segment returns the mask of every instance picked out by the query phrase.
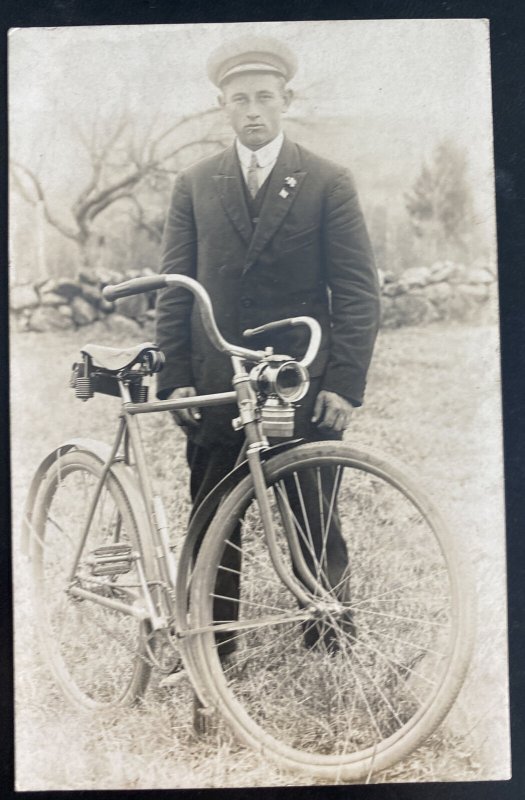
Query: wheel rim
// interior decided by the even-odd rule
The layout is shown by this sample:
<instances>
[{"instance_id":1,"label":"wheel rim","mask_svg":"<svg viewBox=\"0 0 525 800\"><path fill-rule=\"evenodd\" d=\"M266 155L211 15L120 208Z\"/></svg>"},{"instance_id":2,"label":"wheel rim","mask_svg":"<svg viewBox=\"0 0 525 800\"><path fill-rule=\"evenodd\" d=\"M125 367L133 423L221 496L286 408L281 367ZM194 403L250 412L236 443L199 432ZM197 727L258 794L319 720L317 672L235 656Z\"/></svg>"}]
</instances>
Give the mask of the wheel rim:
<instances>
[{"instance_id":1,"label":"wheel rim","mask_svg":"<svg viewBox=\"0 0 525 800\"><path fill-rule=\"evenodd\" d=\"M350 607L357 632L355 640L346 614L324 614L306 621L295 600L276 577L262 541L263 533L251 503L244 518L239 618L242 624L228 634L238 645L233 665L222 667L213 633L202 634L200 646L205 675L223 712L251 744L263 742L269 750L313 770L322 764L331 770L356 765L355 775L364 773L373 762L382 767L414 747L421 738L423 717L426 730L436 726L450 705L452 676L460 673L466 658L461 643L465 619L460 619L456 566L442 522L428 503L382 469L347 459L334 473L333 458L314 458L317 468L282 469L271 490L275 520L282 517L274 498L283 498L291 482L302 484L301 470L311 476L305 486L322 485L327 471L332 477L332 494L325 487L317 522L324 512L325 530L331 526L326 521L338 513L350 557ZM223 552L239 554L239 545L228 541L207 551L197 566L202 580L200 625L211 626L214 601L217 620L217 593L224 597L224 586L215 587L215 570ZM302 513L309 500L294 498L293 522L306 555L317 549ZM329 588L338 586L322 555L314 560L317 574ZM317 633L317 646L305 647L305 625ZM291 568L289 549L280 535L282 557ZM238 519L241 509L231 507L231 516ZM340 601L341 589L331 592Z\"/></svg>"},{"instance_id":2,"label":"wheel rim","mask_svg":"<svg viewBox=\"0 0 525 800\"><path fill-rule=\"evenodd\" d=\"M38 634L46 655L62 688L72 701L91 709L123 703L132 692L141 671L140 654L141 623L134 618L85 599L77 599L69 594L70 574L84 526L90 499L94 494L100 471L76 462L69 457L51 472L37 499L33 566L35 595L39 619ZM130 604L139 597L139 584L135 565L125 573L114 572L110 574L95 574L93 564L89 563L98 548L117 543L129 546L129 551L136 550L136 536L133 520L115 482L108 478L101 493L72 584L104 596Z\"/></svg>"}]
</instances>

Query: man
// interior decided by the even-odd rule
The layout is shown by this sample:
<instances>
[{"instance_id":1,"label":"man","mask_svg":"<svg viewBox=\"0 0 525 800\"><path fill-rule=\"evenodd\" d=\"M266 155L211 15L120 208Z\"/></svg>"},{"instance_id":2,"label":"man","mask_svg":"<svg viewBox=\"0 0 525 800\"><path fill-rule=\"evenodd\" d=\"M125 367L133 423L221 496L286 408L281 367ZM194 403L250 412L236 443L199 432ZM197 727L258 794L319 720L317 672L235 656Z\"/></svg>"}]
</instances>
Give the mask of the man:
<instances>
[{"instance_id":1,"label":"man","mask_svg":"<svg viewBox=\"0 0 525 800\"><path fill-rule=\"evenodd\" d=\"M301 358L309 341L306 329L296 328L266 336L263 341L243 340L242 330L287 317L309 315L318 320L323 331L321 349L310 369L311 387L296 413L295 436L309 440L340 439L350 420L352 408L362 403L368 369L378 327L379 293L372 251L352 178L345 169L318 157L282 136L282 117L291 104L292 92L286 85L296 72L296 59L284 44L269 38L251 37L237 40L218 49L208 61L208 75L220 90L219 102L237 137L229 149L202 161L177 175L164 233L162 271L195 277L209 292L220 331L228 341L256 348L269 345L278 353ZM167 358L157 385L160 399L231 390L232 369L228 356L219 355L208 341L190 294L180 289L165 289L157 303L157 340ZM193 508L234 465L243 439L230 425L238 409L233 406L176 412L176 421L187 432ZM346 568L346 550L334 534L328 553L329 565L338 577Z\"/></svg>"}]
</instances>

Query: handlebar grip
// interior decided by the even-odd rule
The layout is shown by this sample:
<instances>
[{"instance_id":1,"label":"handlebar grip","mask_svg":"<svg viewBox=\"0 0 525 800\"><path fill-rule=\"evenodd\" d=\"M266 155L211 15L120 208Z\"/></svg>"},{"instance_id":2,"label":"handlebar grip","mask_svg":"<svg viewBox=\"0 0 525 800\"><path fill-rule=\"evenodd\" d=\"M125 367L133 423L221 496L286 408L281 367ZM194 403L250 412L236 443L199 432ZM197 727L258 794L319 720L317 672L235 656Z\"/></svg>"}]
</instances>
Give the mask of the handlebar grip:
<instances>
[{"instance_id":1,"label":"handlebar grip","mask_svg":"<svg viewBox=\"0 0 525 800\"><path fill-rule=\"evenodd\" d=\"M247 329L243 331L243 336L247 338L274 330L280 328L287 327L291 327L296 324L293 317L288 319L278 320L259 326L255 328Z\"/></svg>"},{"instance_id":2,"label":"handlebar grip","mask_svg":"<svg viewBox=\"0 0 525 800\"><path fill-rule=\"evenodd\" d=\"M160 289L166 287L166 275L157 275L135 278L119 284L105 286L102 292L105 299L109 301L113 301L128 296Z\"/></svg>"},{"instance_id":3,"label":"handlebar grip","mask_svg":"<svg viewBox=\"0 0 525 800\"><path fill-rule=\"evenodd\" d=\"M308 347L303 357L298 363L307 368L310 366L318 352L321 342L322 333L320 325L315 319L307 316L300 316L271 322L252 329L248 329L243 332L244 336L249 337L280 328L289 327L294 327L300 325L304 325L309 328L310 334L310 339Z\"/></svg>"}]
</instances>

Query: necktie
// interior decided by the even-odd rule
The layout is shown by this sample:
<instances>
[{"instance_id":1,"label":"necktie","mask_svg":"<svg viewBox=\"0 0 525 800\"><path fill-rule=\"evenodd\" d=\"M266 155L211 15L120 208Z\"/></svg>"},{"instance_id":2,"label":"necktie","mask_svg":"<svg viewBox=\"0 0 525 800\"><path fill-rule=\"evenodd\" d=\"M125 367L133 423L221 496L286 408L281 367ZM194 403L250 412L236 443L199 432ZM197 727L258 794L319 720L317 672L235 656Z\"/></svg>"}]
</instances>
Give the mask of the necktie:
<instances>
[{"instance_id":1,"label":"necktie","mask_svg":"<svg viewBox=\"0 0 525 800\"><path fill-rule=\"evenodd\" d=\"M253 199L255 197L259 189L257 171L258 166L256 154L252 153L251 159L247 174L247 187Z\"/></svg>"}]
</instances>

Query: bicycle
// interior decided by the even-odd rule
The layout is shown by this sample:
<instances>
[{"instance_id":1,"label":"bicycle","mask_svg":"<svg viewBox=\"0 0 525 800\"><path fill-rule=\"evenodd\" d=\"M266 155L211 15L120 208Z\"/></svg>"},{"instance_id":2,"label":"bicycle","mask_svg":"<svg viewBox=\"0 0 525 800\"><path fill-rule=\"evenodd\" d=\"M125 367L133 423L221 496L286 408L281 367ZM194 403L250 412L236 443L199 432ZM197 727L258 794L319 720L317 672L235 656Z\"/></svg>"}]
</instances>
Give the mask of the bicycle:
<instances>
[{"instance_id":1,"label":"bicycle","mask_svg":"<svg viewBox=\"0 0 525 800\"><path fill-rule=\"evenodd\" d=\"M182 399L148 400L145 380L162 368L163 356L157 345L147 342L123 350L87 344L71 378L76 395L84 401L97 392L121 397L119 423L112 447L94 440L71 439L45 457L31 484L24 519L24 546L31 557L35 612L41 648L64 695L77 706L94 710L133 703L144 695L152 669L168 674L181 662L206 713L219 712L243 741L285 769L298 770L320 779L359 781L400 761L424 741L443 720L463 684L472 648L474 606L468 570L438 510L403 471L375 455L339 442L302 443L293 439L293 412L308 388L308 369L320 345L320 327L305 316L271 323L244 333L259 337L285 325L309 327L310 343L301 361L227 343L217 328L209 296L195 280L179 276L164 275L134 279L103 290L108 300L175 285L192 292L211 342L232 359L233 391ZM179 558L175 560L164 509L149 480L139 425L139 415L234 402L240 410L234 426L244 431L246 444L235 468L193 513ZM339 576L329 575L327 550L335 534L344 541L348 565ZM226 640L238 644L234 667L219 652ZM225 573L233 574L237 588L228 597L221 594ZM220 601L232 603L237 611L219 616ZM284 438L270 447L268 436Z\"/></svg>"}]
</instances>

